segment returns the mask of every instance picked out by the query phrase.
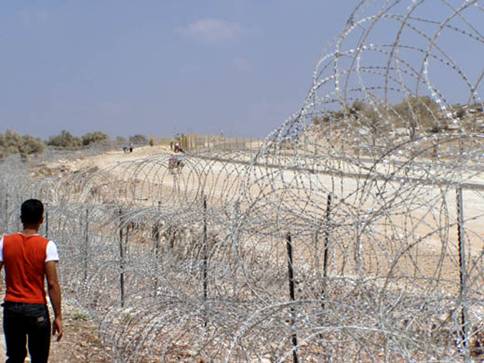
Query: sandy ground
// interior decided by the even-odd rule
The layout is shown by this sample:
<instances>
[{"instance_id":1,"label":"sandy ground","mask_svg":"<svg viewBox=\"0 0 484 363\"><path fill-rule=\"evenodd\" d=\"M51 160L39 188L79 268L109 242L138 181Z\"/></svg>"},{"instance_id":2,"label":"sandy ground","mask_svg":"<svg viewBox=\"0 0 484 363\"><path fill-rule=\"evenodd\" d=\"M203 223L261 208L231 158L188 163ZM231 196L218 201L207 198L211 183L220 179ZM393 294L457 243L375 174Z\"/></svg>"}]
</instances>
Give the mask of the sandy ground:
<instances>
[{"instance_id":1,"label":"sandy ground","mask_svg":"<svg viewBox=\"0 0 484 363\"><path fill-rule=\"evenodd\" d=\"M361 190L366 180L347 176L340 177L324 173L297 172L292 170L276 171L262 167L252 167L248 177L245 171L247 166L239 163L230 163L207 159L191 158L187 157L185 169L175 176L169 173L163 164L157 164L158 160L166 161L170 154L168 147L157 146L139 148L127 155L120 150L72 161L60 161L50 165L49 168L58 168L61 164L69 173L95 167L126 181L133 182L138 185L140 199L151 199L162 196L171 197L170 193L156 195L156 189L181 192L188 196L195 196L201 186L197 176L204 174L204 191L210 198L222 200L232 196L241 189L242 183L254 184L250 191L263 192L266 197L271 190L289 186L295 190L312 190L309 194L305 193L301 199L309 199L313 205L325 206L327 191L332 191L339 200ZM484 225L483 221L484 211L484 191L464 190L463 199L465 210L466 226L479 236L484 236ZM429 186L419 186L420 200L429 200L444 195L448 203L448 214L452 217L456 217L455 189L451 187ZM381 197L369 194L361 202L361 209L375 208L381 205ZM461 176L468 182L484 186L484 172L474 172ZM391 195L400 184L373 181L373 187L385 187L386 193ZM361 172L352 165L336 162L330 165L336 170L342 170L346 172ZM418 216L427 212L427 205L413 211ZM143 167L139 167L139 162L147 158L153 158ZM356 204L360 203L356 198L362 193L347 201ZM249 156L242 156L243 161L250 161ZM380 172L391 172L382 166ZM419 173L410 171L410 175Z\"/></svg>"},{"instance_id":2,"label":"sandy ground","mask_svg":"<svg viewBox=\"0 0 484 363\"><path fill-rule=\"evenodd\" d=\"M115 200L119 195L133 193L131 189L113 193L114 189L128 181L135 186L137 199L148 205L161 201L167 204L179 202L175 200L181 193L185 203L195 202L201 187L208 196L210 205L221 204L237 196L244 182L251 185L249 198L256 196L262 197L262 201L261 218L270 217L277 209L270 201L279 198L273 190L289 188L292 192L283 196L293 213L323 215L327 193L331 190L336 197L335 203L347 198L345 202L358 207L363 212L380 208L385 195L375 196L373 192L365 196L359 193L366 180L346 176L340 177L325 173L300 172L292 170L276 171L260 166L251 168L249 177L245 172L247 166L240 163L231 163L194 157L185 159L186 165L179 174L173 175L166 169L166 161L170 154L168 147L156 146L139 148L132 153L125 154L120 150L72 161L59 161L47 166L54 169L65 168L68 174L95 167L108 173L102 180L92 180L92 184L107 182L107 187L100 194L111 194L109 200ZM410 216L407 209L412 202L401 201L405 206L392 210L393 215L387 216L375 228L386 231L390 226L396 234L411 231L414 238L430 233L441 223L455 224L457 219L456 196L454 187L445 188L434 186L420 186L417 203L421 203L420 207L413 209ZM467 252L470 256L479 257L484 247L484 191L464 190L463 194L465 227L469 231L466 236L468 245ZM439 233L434 233L419 244L419 254L423 256L440 255L443 241ZM402 184L398 183L374 182L373 188L380 188L390 195L401 193L394 188L401 188ZM450 229L448 253L457 256L457 227ZM484 173L472 172L466 180L484 186ZM354 171L354 166L342 164L338 161L332 165L337 170ZM309 201L309 205L299 205L298 200ZM442 219L442 211L449 217L448 221ZM146 159L151 159L140 167L140 162ZM242 157L243 161L249 161L249 155ZM204 175L202 186L199 175ZM444 197L446 206L440 205ZM405 223L410 225L401 228Z\"/></svg>"}]
</instances>

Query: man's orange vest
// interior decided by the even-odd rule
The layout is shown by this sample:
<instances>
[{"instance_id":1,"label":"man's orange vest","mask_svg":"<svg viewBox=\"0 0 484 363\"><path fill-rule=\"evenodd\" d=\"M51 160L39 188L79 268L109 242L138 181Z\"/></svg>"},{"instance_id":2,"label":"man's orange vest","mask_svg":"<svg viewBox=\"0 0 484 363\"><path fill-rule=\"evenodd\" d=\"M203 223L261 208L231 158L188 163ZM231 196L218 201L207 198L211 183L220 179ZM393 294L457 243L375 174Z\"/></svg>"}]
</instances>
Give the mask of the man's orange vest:
<instances>
[{"instance_id":1,"label":"man's orange vest","mask_svg":"<svg viewBox=\"0 0 484 363\"><path fill-rule=\"evenodd\" d=\"M5 267L6 283L6 292L5 301L35 304L46 304L46 294L44 286L46 252L48 240L38 235L27 236L20 233L3 236L3 262Z\"/></svg>"}]
</instances>

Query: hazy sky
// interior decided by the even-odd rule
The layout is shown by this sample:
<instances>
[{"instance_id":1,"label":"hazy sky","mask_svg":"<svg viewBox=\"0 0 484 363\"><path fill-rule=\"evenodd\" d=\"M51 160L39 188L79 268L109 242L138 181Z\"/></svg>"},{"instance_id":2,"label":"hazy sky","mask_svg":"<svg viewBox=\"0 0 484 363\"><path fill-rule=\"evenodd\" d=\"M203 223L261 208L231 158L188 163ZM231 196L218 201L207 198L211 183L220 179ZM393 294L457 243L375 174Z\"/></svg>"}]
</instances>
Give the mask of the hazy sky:
<instances>
[{"instance_id":1,"label":"hazy sky","mask_svg":"<svg viewBox=\"0 0 484 363\"><path fill-rule=\"evenodd\" d=\"M171 135L177 132L217 133L262 136L279 125L300 106L310 85L313 68L321 53L341 30L356 1L346 0L92 0L2 0L0 6L0 132L8 128L44 137L66 129L78 134L94 130L102 130L114 136L141 133L156 135Z\"/></svg>"},{"instance_id":2,"label":"hazy sky","mask_svg":"<svg viewBox=\"0 0 484 363\"><path fill-rule=\"evenodd\" d=\"M263 135L278 125L300 105L309 87L313 68L321 52L342 28L354 1L288 0L1 0L0 9L0 132L8 128L45 137L65 128L77 133L100 129L114 135L125 135L137 132L169 136L175 132L224 132L228 134Z\"/></svg>"}]
</instances>

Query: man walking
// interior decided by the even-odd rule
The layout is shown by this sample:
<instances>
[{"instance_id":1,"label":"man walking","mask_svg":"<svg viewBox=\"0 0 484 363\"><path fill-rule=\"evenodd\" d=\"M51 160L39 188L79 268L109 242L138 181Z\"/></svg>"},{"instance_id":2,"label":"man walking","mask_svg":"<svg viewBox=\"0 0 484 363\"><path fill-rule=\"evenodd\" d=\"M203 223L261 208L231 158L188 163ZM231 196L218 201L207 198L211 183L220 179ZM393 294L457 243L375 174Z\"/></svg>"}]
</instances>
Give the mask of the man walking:
<instances>
[{"instance_id":1,"label":"man walking","mask_svg":"<svg viewBox=\"0 0 484 363\"><path fill-rule=\"evenodd\" d=\"M50 342L51 326L48 310L44 282L47 278L48 292L55 316L53 323L52 334L57 336L57 342L61 339L63 334L61 304L61 293L57 275L58 252L55 243L37 234L43 221L44 208L42 202L33 198L24 202L21 207L21 219L23 226L22 232L4 236L0 241L0 269L5 266L6 293L4 302L3 323L7 353L7 363L23 363L27 353L26 346L28 340L28 348L32 363L44 363L48 361Z\"/></svg>"}]
</instances>

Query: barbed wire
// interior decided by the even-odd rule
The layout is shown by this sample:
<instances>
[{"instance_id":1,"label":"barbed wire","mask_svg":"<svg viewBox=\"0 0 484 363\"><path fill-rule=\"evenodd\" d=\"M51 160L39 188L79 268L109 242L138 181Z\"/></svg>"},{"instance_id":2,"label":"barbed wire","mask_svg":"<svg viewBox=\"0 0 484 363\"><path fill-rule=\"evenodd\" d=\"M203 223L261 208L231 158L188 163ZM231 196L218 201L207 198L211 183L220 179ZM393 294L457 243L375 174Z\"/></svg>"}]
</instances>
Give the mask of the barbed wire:
<instances>
[{"instance_id":1,"label":"barbed wire","mask_svg":"<svg viewBox=\"0 0 484 363\"><path fill-rule=\"evenodd\" d=\"M34 196L47 202L47 218L44 233L58 242L62 256L61 271L66 291L99 322L101 336L113 349L115 361L131 362L208 360L213 361L442 361L469 360L483 354L484 165L483 104L480 98L484 69L470 69L462 63L461 49L472 49L477 59L483 59L482 15L483 5L481 1L361 0L349 18L334 47L317 63L312 84L302 108L268 136L256 154L244 146L239 151L212 147L182 156L167 152L145 157L111 153L107 160L95 159L76 170L50 176L36 175L19 159L1 164L0 193L5 213L0 218L6 231L18 228L17 208L23 199ZM450 103L458 89L463 101L459 107Z\"/></svg>"}]
</instances>

